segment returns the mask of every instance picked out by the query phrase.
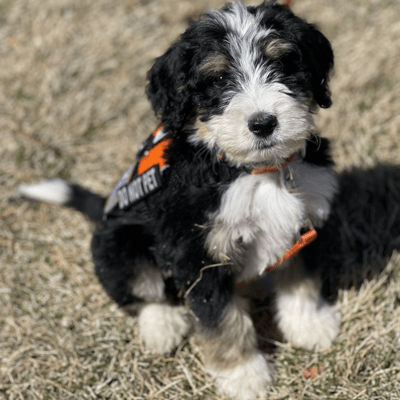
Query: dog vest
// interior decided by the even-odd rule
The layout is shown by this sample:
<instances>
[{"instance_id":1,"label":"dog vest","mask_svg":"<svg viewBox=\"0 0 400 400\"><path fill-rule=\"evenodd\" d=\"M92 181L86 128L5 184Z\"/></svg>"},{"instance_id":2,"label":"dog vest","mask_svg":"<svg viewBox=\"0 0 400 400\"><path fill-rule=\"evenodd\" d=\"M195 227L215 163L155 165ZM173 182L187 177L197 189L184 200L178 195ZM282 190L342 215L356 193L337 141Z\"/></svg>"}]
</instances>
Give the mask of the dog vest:
<instances>
[{"instance_id":1,"label":"dog vest","mask_svg":"<svg viewBox=\"0 0 400 400\"><path fill-rule=\"evenodd\" d=\"M103 217L104 220L117 209L122 210L128 209L156 191L162 187L162 173L168 166L164 153L170 144L172 139L167 137L167 135L164 131L161 125L140 147L137 154L136 159L123 174L121 178L106 201Z\"/></svg>"}]
</instances>

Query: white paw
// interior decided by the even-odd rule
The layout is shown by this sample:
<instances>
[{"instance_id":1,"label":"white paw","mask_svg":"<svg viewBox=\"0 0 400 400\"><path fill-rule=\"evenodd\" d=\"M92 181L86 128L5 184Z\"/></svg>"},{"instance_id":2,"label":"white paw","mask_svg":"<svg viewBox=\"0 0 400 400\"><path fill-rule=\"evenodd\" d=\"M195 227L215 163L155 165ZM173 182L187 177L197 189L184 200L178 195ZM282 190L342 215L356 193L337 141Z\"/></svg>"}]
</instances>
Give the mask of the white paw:
<instances>
[{"instance_id":1,"label":"white paw","mask_svg":"<svg viewBox=\"0 0 400 400\"><path fill-rule=\"evenodd\" d=\"M187 335L191 327L190 317L184 307L172 306L165 304L149 304L143 308L139 315L138 320L140 337L147 348L154 350L162 354L170 352L182 342L184 336Z\"/></svg>"},{"instance_id":2,"label":"white paw","mask_svg":"<svg viewBox=\"0 0 400 400\"><path fill-rule=\"evenodd\" d=\"M292 345L309 350L313 349L320 351L330 347L332 343L339 333L340 325L340 314L326 301L318 295L312 296L301 296L299 293L295 294L279 293L277 296L277 320L278 326L286 338Z\"/></svg>"},{"instance_id":3,"label":"white paw","mask_svg":"<svg viewBox=\"0 0 400 400\"><path fill-rule=\"evenodd\" d=\"M220 393L235 399L242 400L249 400L266 397L268 387L273 383L274 369L272 365L268 363L264 354L257 352L246 362L230 369L218 369L208 368L208 371L215 380L216 388Z\"/></svg>"}]
</instances>

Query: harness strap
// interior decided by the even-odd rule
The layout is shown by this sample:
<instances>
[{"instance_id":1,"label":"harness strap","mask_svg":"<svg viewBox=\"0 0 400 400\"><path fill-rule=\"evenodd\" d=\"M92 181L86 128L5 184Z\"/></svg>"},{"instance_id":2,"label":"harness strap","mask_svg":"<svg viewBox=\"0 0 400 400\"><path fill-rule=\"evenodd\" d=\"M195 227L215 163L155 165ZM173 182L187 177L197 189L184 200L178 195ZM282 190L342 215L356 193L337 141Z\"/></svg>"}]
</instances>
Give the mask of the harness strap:
<instances>
[{"instance_id":1,"label":"harness strap","mask_svg":"<svg viewBox=\"0 0 400 400\"><path fill-rule=\"evenodd\" d=\"M301 251L304 247L310 244L317 238L317 234L316 230L312 226L310 221L308 227L309 230L301 236L299 241L298 241L281 257L277 260L275 264L268 266L264 272L258 277L247 282L244 281L237 284L236 283L236 287L241 287L251 282L261 279L264 275L273 270L290 258Z\"/></svg>"}]
</instances>

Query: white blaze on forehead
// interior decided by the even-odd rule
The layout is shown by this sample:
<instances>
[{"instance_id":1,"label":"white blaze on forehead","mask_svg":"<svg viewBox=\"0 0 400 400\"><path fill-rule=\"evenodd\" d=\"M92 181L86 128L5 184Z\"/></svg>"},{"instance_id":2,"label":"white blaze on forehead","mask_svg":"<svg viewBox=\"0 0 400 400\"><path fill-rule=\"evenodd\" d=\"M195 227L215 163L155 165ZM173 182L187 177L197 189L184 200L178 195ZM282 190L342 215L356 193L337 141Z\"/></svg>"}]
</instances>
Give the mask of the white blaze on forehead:
<instances>
[{"instance_id":1,"label":"white blaze on forehead","mask_svg":"<svg viewBox=\"0 0 400 400\"><path fill-rule=\"evenodd\" d=\"M243 4L239 3L235 3L228 11L215 10L210 14L218 14L218 18L228 32L226 42L226 44L231 53L235 65L239 67L240 79L245 81L238 83L243 83L250 80L255 81L260 81L265 82L268 77L269 72L257 64L257 59L261 54L261 48L257 45L271 33L273 29L265 29L260 26L262 17L262 13L251 14Z\"/></svg>"},{"instance_id":2,"label":"white blaze on forehead","mask_svg":"<svg viewBox=\"0 0 400 400\"><path fill-rule=\"evenodd\" d=\"M236 3L230 7L229 10L211 10L208 15L213 15L217 17L220 23L224 23L227 30L231 30L236 32L241 37L252 36L260 30L259 24L262 18L262 13L251 14L247 9L242 3Z\"/></svg>"}]
</instances>

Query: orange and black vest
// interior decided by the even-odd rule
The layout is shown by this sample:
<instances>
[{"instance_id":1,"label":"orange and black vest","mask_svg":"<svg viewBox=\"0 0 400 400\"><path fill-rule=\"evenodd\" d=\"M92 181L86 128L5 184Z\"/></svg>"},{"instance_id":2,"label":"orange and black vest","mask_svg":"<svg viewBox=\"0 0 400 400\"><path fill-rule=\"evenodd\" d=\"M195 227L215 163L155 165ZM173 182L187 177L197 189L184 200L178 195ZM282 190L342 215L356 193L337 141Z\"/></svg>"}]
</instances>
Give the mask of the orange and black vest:
<instances>
[{"instance_id":1,"label":"orange and black vest","mask_svg":"<svg viewBox=\"0 0 400 400\"><path fill-rule=\"evenodd\" d=\"M162 173L168 166L164 153L170 144L172 139L167 136L162 125L140 146L137 154L136 159L123 174L121 178L106 201L104 209L103 219L105 219L117 209L122 210L128 209L156 191L162 187Z\"/></svg>"}]
</instances>

